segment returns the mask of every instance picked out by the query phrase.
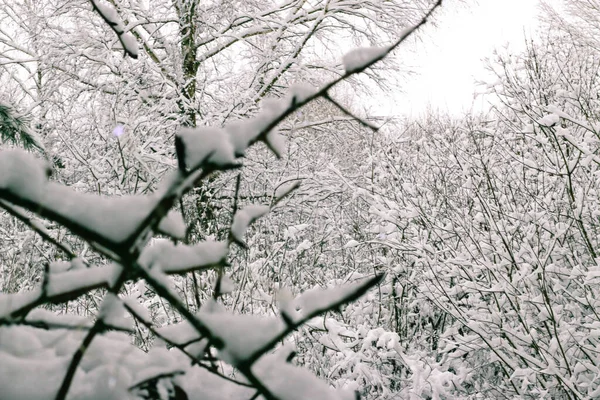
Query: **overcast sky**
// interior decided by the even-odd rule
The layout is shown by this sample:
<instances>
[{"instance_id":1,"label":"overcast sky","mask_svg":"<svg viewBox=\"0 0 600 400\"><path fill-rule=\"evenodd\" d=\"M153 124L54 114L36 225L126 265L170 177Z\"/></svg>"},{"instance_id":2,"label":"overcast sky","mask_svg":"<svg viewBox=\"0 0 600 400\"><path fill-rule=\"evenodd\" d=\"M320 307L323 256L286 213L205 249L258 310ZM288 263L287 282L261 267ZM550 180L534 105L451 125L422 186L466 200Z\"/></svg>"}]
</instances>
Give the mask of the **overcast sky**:
<instances>
[{"instance_id":1,"label":"overcast sky","mask_svg":"<svg viewBox=\"0 0 600 400\"><path fill-rule=\"evenodd\" d=\"M534 33L538 23L538 0L479 0L478 4L468 6L460 6L456 0L447 0L444 5L445 11L440 16L438 29L428 29L428 34L419 45L418 54L410 62L420 74L410 78L404 87L405 93L397 95L387 101L390 114L417 115L426 110L429 103L433 109L447 110L458 115L471 108L482 109L482 100L474 101L473 92L477 89L474 81L486 76L483 59L491 55L493 50L508 43L510 49L517 51L523 48L524 33Z\"/></svg>"}]
</instances>

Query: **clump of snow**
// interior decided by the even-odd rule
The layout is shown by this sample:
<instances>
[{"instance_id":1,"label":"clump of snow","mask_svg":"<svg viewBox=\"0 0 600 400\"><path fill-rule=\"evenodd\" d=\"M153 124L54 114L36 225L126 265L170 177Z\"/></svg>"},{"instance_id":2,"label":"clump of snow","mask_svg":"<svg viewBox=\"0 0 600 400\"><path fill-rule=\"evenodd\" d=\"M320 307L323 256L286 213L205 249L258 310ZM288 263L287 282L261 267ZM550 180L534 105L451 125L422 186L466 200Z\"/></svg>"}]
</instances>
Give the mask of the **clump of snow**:
<instances>
[{"instance_id":1,"label":"clump of snow","mask_svg":"<svg viewBox=\"0 0 600 400\"><path fill-rule=\"evenodd\" d=\"M310 224L299 224L297 225L291 226L285 229L284 234L284 239L295 239L299 233L310 227Z\"/></svg>"},{"instance_id":2,"label":"clump of snow","mask_svg":"<svg viewBox=\"0 0 600 400\"><path fill-rule=\"evenodd\" d=\"M298 188L300 184L299 181L294 181L292 182L284 183L279 185L276 189L275 193L275 197L276 199L280 199L286 196L294 190Z\"/></svg>"},{"instance_id":3,"label":"clump of snow","mask_svg":"<svg viewBox=\"0 0 600 400\"><path fill-rule=\"evenodd\" d=\"M138 58L138 46L135 37L130 33L125 31L125 27L121 19L115 9L109 5L97 0L91 0L94 6L97 11L113 30L117 34L118 38L127 54L133 58Z\"/></svg>"},{"instance_id":4,"label":"clump of snow","mask_svg":"<svg viewBox=\"0 0 600 400\"><path fill-rule=\"evenodd\" d=\"M288 100L283 99L279 98L265 98L261 103L261 110L259 116L263 117L266 120L274 120L278 118L284 112L288 106Z\"/></svg>"},{"instance_id":5,"label":"clump of snow","mask_svg":"<svg viewBox=\"0 0 600 400\"><path fill-rule=\"evenodd\" d=\"M167 235L175 239L183 240L186 235L186 227L185 222L181 213L177 211L172 210L162 219L158 227L159 232Z\"/></svg>"},{"instance_id":6,"label":"clump of snow","mask_svg":"<svg viewBox=\"0 0 600 400\"><path fill-rule=\"evenodd\" d=\"M272 317L265 317L253 315L236 315L223 312L209 312L201 310L198 317L212 333L223 341L224 347L219 350L220 356L223 360L234 366L236 366L246 361L285 330L285 325L281 319Z\"/></svg>"},{"instance_id":7,"label":"clump of snow","mask_svg":"<svg viewBox=\"0 0 600 400\"><path fill-rule=\"evenodd\" d=\"M235 214L231 228L231 233L234 240L238 243L243 243L243 238L248 227L255 221L269 212L270 208L264 205L249 205L238 211Z\"/></svg>"},{"instance_id":8,"label":"clump of snow","mask_svg":"<svg viewBox=\"0 0 600 400\"><path fill-rule=\"evenodd\" d=\"M98 317L102 319L105 324L126 330L132 330L132 320L125 318L126 312L124 305L120 298L114 294L109 292L105 296L100 308Z\"/></svg>"},{"instance_id":9,"label":"clump of snow","mask_svg":"<svg viewBox=\"0 0 600 400\"><path fill-rule=\"evenodd\" d=\"M52 273L58 273L65 272L71 268L71 262L69 261L54 261L49 264L49 272Z\"/></svg>"},{"instance_id":10,"label":"clump of snow","mask_svg":"<svg viewBox=\"0 0 600 400\"><path fill-rule=\"evenodd\" d=\"M198 243L194 245L188 245L180 244L176 245L169 241L159 239L143 250L140 256L139 261L141 265L147 268L157 268L166 273L181 273L193 270L222 264L226 259L228 252L228 247L227 242L207 241Z\"/></svg>"},{"instance_id":11,"label":"clump of snow","mask_svg":"<svg viewBox=\"0 0 600 400\"><path fill-rule=\"evenodd\" d=\"M252 370L271 392L277 398L289 400L323 399L334 400L354 400L357 398L355 393L347 390L336 390L332 388L326 383L304 368L300 368L288 363L285 359L289 354L289 349L285 347L274 354L265 356L252 366Z\"/></svg>"},{"instance_id":12,"label":"clump of snow","mask_svg":"<svg viewBox=\"0 0 600 400\"><path fill-rule=\"evenodd\" d=\"M37 289L25 292L17 293L0 293L0 318L4 318L8 317L31 304L35 303L42 295L42 291L39 287Z\"/></svg>"},{"instance_id":13,"label":"clump of snow","mask_svg":"<svg viewBox=\"0 0 600 400\"><path fill-rule=\"evenodd\" d=\"M201 359L205 353L207 349L209 342L207 339L202 339L202 340L192 343L186 346L185 349L189 354L196 358Z\"/></svg>"},{"instance_id":14,"label":"clump of snow","mask_svg":"<svg viewBox=\"0 0 600 400\"><path fill-rule=\"evenodd\" d=\"M325 289L316 288L305 291L300 296L296 298L294 303L296 309L300 309L303 317L329 308L333 305L339 305L355 298L362 293L373 283L372 279L380 279L380 277L362 279L356 282Z\"/></svg>"},{"instance_id":15,"label":"clump of snow","mask_svg":"<svg viewBox=\"0 0 600 400\"><path fill-rule=\"evenodd\" d=\"M197 368L187 371L185 379L178 380L178 383L183 390L190 395L190 399L198 400L235 399L250 399L255 394L256 390L248 387L237 384L227 380L221 379L211 371L201 368Z\"/></svg>"},{"instance_id":16,"label":"clump of snow","mask_svg":"<svg viewBox=\"0 0 600 400\"><path fill-rule=\"evenodd\" d=\"M210 127L192 128L188 128L182 127L177 134L184 147L184 152L185 164L188 169L196 169L204 160L219 167L227 167L235 164L235 160L234 147L229 136L225 130Z\"/></svg>"},{"instance_id":17,"label":"clump of snow","mask_svg":"<svg viewBox=\"0 0 600 400\"><path fill-rule=\"evenodd\" d=\"M141 318L144 322L148 323L152 323L152 319L149 310L140 303L136 298L130 297L125 297L121 300L123 300L124 304L130 308L135 313L137 317Z\"/></svg>"},{"instance_id":18,"label":"clump of snow","mask_svg":"<svg viewBox=\"0 0 600 400\"><path fill-rule=\"evenodd\" d=\"M257 131L253 127L250 121L235 121L230 123L225 126L225 129L230 136L230 140L233 146L235 156L239 157L243 156L250 143L256 139Z\"/></svg>"},{"instance_id":19,"label":"clump of snow","mask_svg":"<svg viewBox=\"0 0 600 400\"><path fill-rule=\"evenodd\" d=\"M46 294L49 296L59 296L64 294L80 292L104 286L111 287L122 270L121 266L115 263L111 263L100 267L71 270L60 273L49 273L46 288Z\"/></svg>"},{"instance_id":20,"label":"clump of snow","mask_svg":"<svg viewBox=\"0 0 600 400\"><path fill-rule=\"evenodd\" d=\"M88 318L76 315L68 314L57 314L53 312L42 308L38 308L31 311L27 314L26 321L41 324L45 323L49 325L56 324L75 326L83 328L84 327L91 327L92 323Z\"/></svg>"},{"instance_id":21,"label":"clump of snow","mask_svg":"<svg viewBox=\"0 0 600 400\"><path fill-rule=\"evenodd\" d=\"M299 253L308 249L311 247L312 247L313 243L310 241L305 239L298 245L294 251L297 253Z\"/></svg>"},{"instance_id":22,"label":"clump of snow","mask_svg":"<svg viewBox=\"0 0 600 400\"><path fill-rule=\"evenodd\" d=\"M344 55L342 60L346 73L350 73L359 72L386 55L389 51L389 47L379 47L374 46L370 47L365 47L354 49Z\"/></svg>"},{"instance_id":23,"label":"clump of snow","mask_svg":"<svg viewBox=\"0 0 600 400\"><path fill-rule=\"evenodd\" d=\"M316 93L316 89L311 85L303 83L295 84L290 87L287 96L291 98L292 103L303 103Z\"/></svg>"},{"instance_id":24,"label":"clump of snow","mask_svg":"<svg viewBox=\"0 0 600 400\"><path fill-rule=\"evenodd\" d=\"M552 126L558 123L559 121L559 117L557 114L553 113L545 116L538 120L537 122L539 125L548 126Z\"/></svg>"},{"instance_id":25,"label":"clump of snow","mask_svg":"<svg viewBox=\"0 0 600 400\"><path fill-rule=\"evenodd\" d=\"M52 394L57 393L70 361L70 357L54 358L31 358L17 357L0 349L0 384L1 396L3 400L47 400L54 397Z\"/></svg>"},{"instance_id":26,"label":"clump of snow","mask_svg":"<svg viewBox=\"0 0 600 400\"><path fill-rule=\"evenodd\" d=\"M250 144L254 143L257 140L264 140L266 145L280 158L285 151L285 138L271 126L280 119L281 119L288 109L298 103L304 102L315 93L315 89L307 85L295 85L283 99L278 98L272 99L273 98L263 100L261 104L261 111L254 117L245 121L238 121L227 124L224 130L229 134L230 140L233 146L235 156L241 157Z\"/></svg>"},{"instance_id":27,"label":"clump of snow","mask_svg":"<svg viewBox=\"0 0 600 400\"><path fill-rule=\"evenodd\" d=\"M49 170L45 164L29 154L16 150L0 152L0 197L6 197L15 196L24 202L23 206L40 215L64 224L70 224L78 234L83 230L86 237L95 238L99 235L103 240L115 243L119 243L128 238L139 226L149 214L156 204L158 198L147 196L104 197L88 193L80 193L56 183L48 182ZM8 195L2 196L4 190Z\"/></svg>"},{"instance_id":28,"label":"clump of snow","mask_svg":"<svg viewBox=\"0 0 600 400\"><path fill-rule=\"evenodd\" d=\"M534 128L533 124L525 124L521 131L523 133L532 133L534 132Z\"/></svg>"},{"instance_id":29,"label":"clump of snow","mask_svg":"<svg viewBox=\"0 0 600 400\"><path fill-rule=\"evenodd\" d=\"M49 264L49 273L60 273L65 272L69 270L84 269L86 268L86 264L81 258L77 257L69 261L54 261Z\"/></svg>"},{"instance_id":30,"label":"clump of snow","mask_svg":"<svg viewBox=\"0 0 600 400\"><path fill-rule=\"evenodd\" d=\"M111 26L114 29L118 32L123 32L124 28L122 23L115 9L107 4L103 4L103 2L96 0L92 0L92 2L95 6L101 15Z\"/></svg>"},{"instance_id":31,"label":"clump of snow","mask_svg":"<svg viewBox=\"0 0 600 400\"><path fill-rule=\"evenodd\" d=\"M99 234L109 241L117 243L127 239L139 226L155 206L156 200L146 196L103 197L86 193L78 193L58 184L48 183L43 197L36 199L49 210L91 231Z\"/></svg>"},{"instance_id":32,"label":"clump of snow","mask_svg":"<svg viewBox=\"0 0 600 400\"><path fill-rule=\"evenodd\" d=\"M22 198L34 198L38 196L43 186L47 181L50 171L46 163L30 154L22 150L5 150L0 152L0 182L0 192L4 190Z\"/></svg>"},{"instance_id":33,"label":"clump of snow","mask_svg":"<svg viewBox=\"0 0 600 400\"><path fill-rule=\"evenodd\" d=\"M28 356L34 356L35 354L44 350L42 343L35 334L34 330L29 328L21 329L16 329L6 326L0 326L0 344L2 351L4 351L15 356L21 357Z\"/></svg>"},{"instance_id":34,"label":"clump of snow","mask_svg":"<svg viewBox=\"0 0 600 400\"><path fill-rule=\"evenodd\" d=\"M357 241L353 239L349 241L342 247L347 248L352 248L360 245L361 244Z\"/></svg>"},{"instance_id":35,"label":"clump of snow","mask_svg":"<svg viewBox=\"0 0 600 400\"><path fill-rule=\"evenodd\" d=\"M165 326L155 329L159 334L167 340L175 344L181 345L187 343L197 340L201 338L200 334L197 331L188 321L184 321L179 323Z\"/></svg>"},{"instance_id":36,"label":"clump of snow","mask_svg":"<svg viewBox=\"0 0 600 400\"><path fill-rule=\"evenodd\" d=\"M154 192L154 196L158 198L164 197L171 189L181 182L184 176L179 169L173 169L165 174L158 184Z\"/></svg>"},{"instance_id":37,"label":"clump of snow","mask_svg":"<svg viewBox=\"0 0 600 400\"><path fill-rule=\"evenodd\" d=\"M82 269L86 269L87 267L87 265L83 259L79 257L75 257L77 258L73 258L70 262L71 264L71 268L69 268L73 270Z\"/></svg>"},{"instance_id":38,"label":"clump of snow","mask_svg":"<svg viewBox=\"0 0 600 400\"><path fill-rule=\"evenodd\" d=\"M279 158L283 157L285 153L286 147L286 140L284 136L279 133L276 129L272 129L274 130L269 131L265 138L265 142L271 151Z\"/></svg>"},{"instance_id":39,"label":"clump of snow","mask_svg":"<svg viewBox=\"0 0 600 400\"><path fill-rule=\"evenodd\" d=\"M126 52L133 58L137 58L138 54L138 44L136 38L131 34L127 32L120 35L119 34L119 38Z\"/></svg>"},{"instance_id":40,"label":"clump of snow","mask_svg":"<svg viewBox=\"0 0 600 400\"><path fill-rule=\"evenodd\" d=\"M276 297L279 309L287 318L292 318L295 316L296 312L294 304L294 299L292 294L289 288L285 287L280 288L276 295Z\"/></svg>"},{"instance_id":41,"label":"clump of snow","mask_svg":"<svg viewBox=\"0 0 600 400\"><path fill-rule=\"evenodd\" d=\"M94 369L84 377L81 383L71 390L72 394L68 397L77 400L90 399L107 400L131 399L128 389L132 382L132 374L128 369L116 363L112 363L100 366Z\"/></svg>"}]
</instances>

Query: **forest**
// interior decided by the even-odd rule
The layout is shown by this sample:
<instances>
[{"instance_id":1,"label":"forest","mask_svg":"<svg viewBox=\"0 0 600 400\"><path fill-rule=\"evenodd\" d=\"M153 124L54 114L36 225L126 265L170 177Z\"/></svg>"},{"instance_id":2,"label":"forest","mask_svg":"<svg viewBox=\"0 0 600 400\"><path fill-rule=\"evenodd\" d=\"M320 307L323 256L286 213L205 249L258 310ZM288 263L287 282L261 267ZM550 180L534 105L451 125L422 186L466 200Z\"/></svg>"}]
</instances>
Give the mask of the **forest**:
<instances>
[{"instance_id":1,"label":"forest","mask_svg":"<svg viewBox=\"0 0 600 400\"><path fill-rule=\"evenodd\" d=\"M382 93L397 92L414 71L405 62L430 37L427 33L451 6L469 7L472 1L426 0L0 0L0 400L203 400L600 399L600 294L600 156L600 0L558 0L542 4L539 34L523 37L524 51L495 50L484 62L490 78L479 84L490 108L458 116L434 110L418 116L382 116L364 106Z\"/></svg>"}]
</instances>

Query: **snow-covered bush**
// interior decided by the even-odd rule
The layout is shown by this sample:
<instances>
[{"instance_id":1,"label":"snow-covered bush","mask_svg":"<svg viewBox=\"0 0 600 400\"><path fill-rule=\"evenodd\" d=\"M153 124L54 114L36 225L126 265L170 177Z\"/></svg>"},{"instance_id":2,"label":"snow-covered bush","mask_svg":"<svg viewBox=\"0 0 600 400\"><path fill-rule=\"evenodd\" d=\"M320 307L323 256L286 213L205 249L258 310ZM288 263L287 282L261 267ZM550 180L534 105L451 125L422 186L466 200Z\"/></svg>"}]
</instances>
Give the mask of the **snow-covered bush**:
<instances>
[{"instance_id":1,"label":"snow-covered bush","mask_svg":"<svg viewBox=\"0 0 600 400\"><path fill-rule=\"evenodd\" d=\"M290 351L283 348L274 355L267 354L286 336L311 319L355 299L379 281L380 275L356 283L329 289L307 291L299 297L280 302L280 316L269 317L229 314L217 303L220 297L231 290L231 284L224 272L229 244L242 244L246 229L255 220L269 211L269 205L248 206L236 212L227 241L205 241L192 245L173 243L185 239L186 230L181 213L171 210L181 196L214 171L239 168L236 156L241 156L250 144L262 139L278 153L277 135L269 128L298 105L281 103L282 107L268 109L247 123L244 130L181 129L176 140L179 168L167 176L159 189L151 195L125 196L112 198L78 192L48 179L50 170L45 163L20 150L8 150L0 152L0 196L3 207L48 240L53 240L38 219L27 215L25 209L38 216L62 224L111 261L99 266L88 265L75 257L70 262L48 262L41 284L32 290L0 296L0 347L3 371L0 386L4 398L65 398L69 391L74 398L125 398L152 380L181 375L185 377L191 363L212 373L210 385L218 387L225 378L214 364L216 356L236 369L242 377L238 390L252 394L252 389L268 399L293 398L354 398L353 394L336 394L309 374L289 364ZM206 302L198 313L191 313L174 290L169 275L214 268L221 272L213 292L213 301ZM156 330L137 297L123 297L123 286L131 280L145 283L184 318L183 322ZM68 302L99 287L105 289L95 321L46 312L38 306ZM175 356L155 348L147 356L127 348L128 336L117 332L132 332L134 323L144 325L169 346L177 348L192 361L186 364ZM173 379L174 389L193 395L187 378ZM274 200L275 205L293 190L292 185ZM54 331L37 333L36 328L46 328ZM157 233L171 239L152 239ZM193 398L213 398L202 394ZM290 392L289 384L299 387ZM64 248L68 255L74 256L70 249ZM124 318L127 311L134 318Z\"/></svg>"},{"instance_id":2,"label":"snow-covered bush","mask_svg":"<svg viewBox=\"0 0 600 400\"><path fill-rule=\"evenodd\" d=\"M491 63L496 80L487 87L496 97L497 108L487 116L458 119L430 116L406 126L405 137L395 137L380 150L379 185L374 193L356 188L371 205L372 227L377 240L402 262L388 266L388 276L380 288L394 283L395 293L408 293L408 307L396 303L391 314L408 315L409 328L419 339L416 343L400 334L400 346L410 343L410 353L431 372L426 375L450 391L447 396L462 398L596 398L600 392L598 368L599 284L598 249L600 245L599 202L599 111L597 70L600 64L597 51L571 42L571 37L557 33L538 43L530 43L523 54L499 55Z\"/></svg>"}]
</instances>

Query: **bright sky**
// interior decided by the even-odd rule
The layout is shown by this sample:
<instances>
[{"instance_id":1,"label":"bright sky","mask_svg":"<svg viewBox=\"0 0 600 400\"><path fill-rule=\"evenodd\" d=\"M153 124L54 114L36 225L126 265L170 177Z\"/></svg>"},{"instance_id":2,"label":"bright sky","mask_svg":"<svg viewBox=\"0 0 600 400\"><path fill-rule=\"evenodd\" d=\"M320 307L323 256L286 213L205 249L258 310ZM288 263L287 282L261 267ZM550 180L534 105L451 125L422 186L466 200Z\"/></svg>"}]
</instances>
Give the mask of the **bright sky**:
<instances>
[{"instance_id":1,"label":"bright sky","mask_svg":"<svg viewBox=\"0 0 600 400\"><path fill-rule=\"evenodd\" d=\"M529 36L536 31L538 17L538 0L479 0L477 5L471 0L467 0L468 7L456 0L447 0L444 5L445 11L440 16L438 29L430 29L420 44L415 59L411 59L410 63L419 74L409 78L404 89L405 93L389 98L388 114L417 115L425 111L430 104L433 109L447 110L454 114L459 114L470 109L481 110L484 106L482 100L474 100L473 93L477 88L474 80L486 77L483 59L492 55L492 51L508 43L510 49L517 51L524 48L524 32Z\"/></svg>"}]
</instances>

